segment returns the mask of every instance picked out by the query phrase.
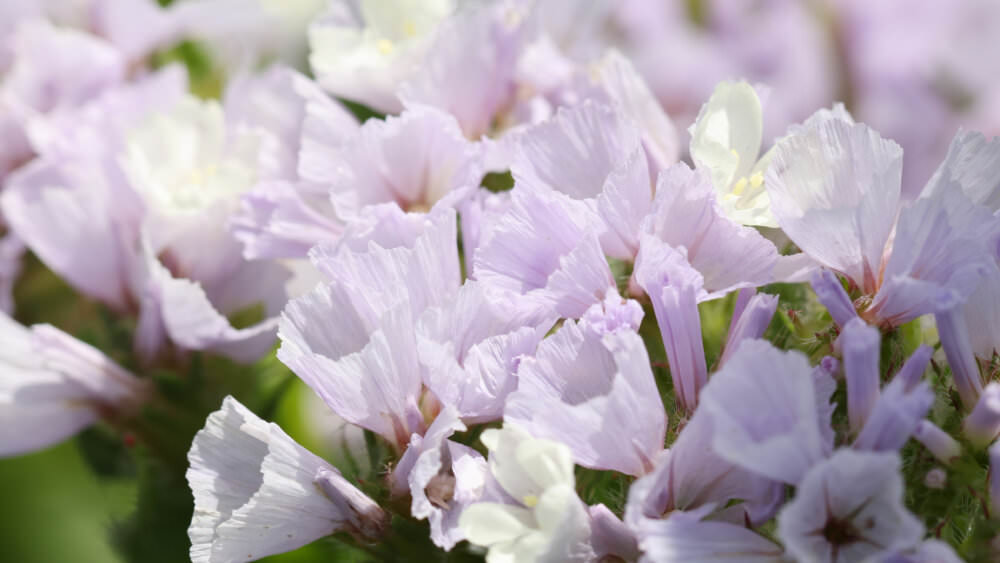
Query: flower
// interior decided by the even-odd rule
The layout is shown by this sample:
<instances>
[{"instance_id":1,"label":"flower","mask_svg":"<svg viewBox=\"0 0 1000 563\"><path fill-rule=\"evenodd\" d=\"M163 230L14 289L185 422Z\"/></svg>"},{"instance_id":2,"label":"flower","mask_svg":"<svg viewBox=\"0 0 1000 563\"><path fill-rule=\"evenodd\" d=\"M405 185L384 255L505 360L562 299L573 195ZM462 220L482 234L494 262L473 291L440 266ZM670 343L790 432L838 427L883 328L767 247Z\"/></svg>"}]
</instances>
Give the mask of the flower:
<instances>
[{"instance_id":1,"label":"flower","mask_svg":"<svg viewBox=\"0 0 1000 563\"><path fill-rule=\"evenodd\" d=\"M378 538L388 523L388 515L372 500L346 480L335 468L297 444L275 424L263 421L232 397L226 397L220 409L208 417L205 428L196 435L188 456L190 464L186 476L195 498L195 510L188 533L191 540L191 560L196 563L208 563L238 560L248 561L292 550L342 529L370 540Z\"/></svg>"},{"instance_id":2,"label":"flower","mask_svg":"<svg viewBox=\"0 0 1000 563\"><path fill-rule=\"evenodd\" d=\"M471 543L490 548L486 558L490 563L511 562L586 562L595 559L590 540L590 524L587 510L574 491L573 463L569 449L560 443L534 438L516 426L506 425L501 430L488 429L482 434L482 441L490 451L489 463L491 475L508 498L507 502L480 502L467 507L459 519L459 527Z\"/></svg>"},{"instance_id":3,"label":"flower","mask_svg":"<svg viewBox=\"0 0 1000 563\"><path fill-rule=\"evenodd\" d=\"M919 520L903 507L903 483L899 474L900 458L896 453L857 452L849 449L840 449L830 458L814 466L798 485L795 496L778 514L778 535L790 555L797 559L833 563L861 560L885 552L916 547L923 538L924 529Z\"/></svg>"}]
</instances>

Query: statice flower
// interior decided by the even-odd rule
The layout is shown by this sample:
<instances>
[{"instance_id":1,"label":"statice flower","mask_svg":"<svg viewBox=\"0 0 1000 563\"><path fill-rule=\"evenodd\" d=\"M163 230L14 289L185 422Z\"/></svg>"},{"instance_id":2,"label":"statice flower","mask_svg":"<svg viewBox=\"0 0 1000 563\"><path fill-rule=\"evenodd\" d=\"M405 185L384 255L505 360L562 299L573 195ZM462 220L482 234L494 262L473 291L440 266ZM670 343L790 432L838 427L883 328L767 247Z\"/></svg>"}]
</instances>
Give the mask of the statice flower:
<instances>
[{"instance_id":1,"label":"statice flower","mask_svg":"<svg viewBox=\"0 0 1000 563\"><path fill-rule=\"evenodd\" d=\"M506 425L501 430L490 429L483 433L482 440L490 451L489 462L490 472L507 498L506 502L480 502L467 507L460 517L459 527L471 543L490 548L486 559L491 562L512 561L537 562L587 562L596 559L590 541L591 530L588 511L574 491L573 463L569 448L556 442L534 438L516 426Z\"/></svg>"},{"instance_id":2,"label":"statice flower","mask_svg":"<svg viewBox=\"0 0 1000 563\"><path fill-rule=\"evenodd\" d=\"M98 350L49 325L38 325L28 328L0 313L0 335L4 344L0 359L0 456L16 455L48 447L73 435L101 419L114 423L135 416L152 389L149 383L136 377L115 363Z\"/></svg>"},{"instance_id":3,"label":"statice flower","mask_svg":"<svg viewBox=\"0 0 1000 563\"><path fill-rule=\"evenodd\" d=\"M884 552L916 547L924 535L923 525L903 505L903 483L899 474L900 460L897 454L861 452L843 449L810 470L797 488L796 495L782 510L778 517L778 534L791 555L798 559L831 563L863 560L867 557Z\"/></svg>"},{"instance_id":4,"label":"statice flower","mask_svg":"<svg viewBox=\"0 0 1000 563\"><path fill-rule=\"evenodd\" d=\"M343 477L338 470L296 443L275 424L263 421L232 397L226 397L220 410L209 416L205 427L195 438L188 456L191 464L186 476L195 497L195 512L189 529L192 562L250 561L291 550L338 531L346 531L368 539L376 539L387 525L387 514L372 500Z\"/></svg>"},{"instance_id":5,"label":"statice flower","mask_svg":"<svg viewBox=\"0 0 1000 563\"><path fill-rule=\"evenodd\" d=\"M517 371L518 389L508 397L503 420L542 438L559 440L569 446L576 463L588 467L614 470L633 475L641 475L652 469L654 457L662 450L667 420L641 339L632 331L604 334L594 331L586 324L566 321L556 333L542 342L533 357L522 360Z\"/></svg>"}]
</instances>

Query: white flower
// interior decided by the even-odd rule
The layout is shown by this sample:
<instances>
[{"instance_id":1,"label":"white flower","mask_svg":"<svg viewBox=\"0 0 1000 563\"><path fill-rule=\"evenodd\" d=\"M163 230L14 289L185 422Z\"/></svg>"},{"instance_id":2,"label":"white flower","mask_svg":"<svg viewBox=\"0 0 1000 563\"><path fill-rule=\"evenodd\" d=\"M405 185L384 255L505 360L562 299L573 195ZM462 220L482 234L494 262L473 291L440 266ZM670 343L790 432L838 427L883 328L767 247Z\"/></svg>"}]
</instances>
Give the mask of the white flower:
<instances>
[{"instance_id":1,"label":"white flower","mask_svg":"<svg viewBox=\"0 0 1000 563\"><path fill-rule=\"evenodd\" d=\"M718 85L710 98L703 106L695 122L689 129L691 135L690 152L696 167L710 174L721 206L729 218L742 224L776 227L777 223L770 211L769 198L764 186L764 175L770 161L770 152L758 157L761 148L763 127L761 102L754 88L746 82L723 82Z\"/></svg>"},{"instance_id":2,"label":"white flower","mask_svg":"<svg viewBox=\"0 0 1000 563\"><path fill-rule=\"evenodd\" d=\"M220 201L235 201L238 196L252 187L257 180L257 160L259 152L259 138L248 131L229 132L223 110L218 102L199 100L190 95L180 100L170 111L155 114L127 134L121 164L130 182L151 206L151 210L171 216L200 212Z\"/></svg>"},{"instance_id":3,"label":"white flower","mask_svg":"<svg viewBox=\"0 0 1000 563\"><path fill-rule=\"evenodd\" d=\"M590 524L586 507L576 495L571 453L565 445L546 440L535 439L515 426L507 425L501 430L490 429L483 433L482 440L490 451L490 471L505 493L518 504L487 502L473 504L465 509L459 520L460 529L471 543L488 547L487 563L576 562L590 561L595 558L590 542Z\"/></svg>"}]
</instances>

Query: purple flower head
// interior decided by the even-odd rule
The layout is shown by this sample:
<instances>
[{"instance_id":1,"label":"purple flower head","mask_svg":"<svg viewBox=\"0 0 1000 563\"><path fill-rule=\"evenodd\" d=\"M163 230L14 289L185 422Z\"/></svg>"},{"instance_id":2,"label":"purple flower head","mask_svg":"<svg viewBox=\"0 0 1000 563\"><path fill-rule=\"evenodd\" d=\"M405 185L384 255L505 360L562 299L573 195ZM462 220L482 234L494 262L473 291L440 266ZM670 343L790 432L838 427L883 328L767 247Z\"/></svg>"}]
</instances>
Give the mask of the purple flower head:
<instances>
[{"instance_id":1,"label":"purple flower head","mask_svg":"<svg viewBox=\"0 0 1000 563\"><path fill-rule=\"evenodd\" d=\"M778 303L778 296L763 294L754 294L754 289L742 289L739 295L741 299L748 294L753 296L743 303L738 302L732 318L727 339L722 356L719 361L720 366L724 365L743 341L762 338L775 313Z\"/></svg>"},{"instance_id":2,"label":"purple flower head","mask_svg":"<svg viewBox=\"0 0 1000 563\"><path fill-rule=\"evenodd\" d=\"M536 192L552 190L566 195L584 205L599 217L601 230L600 237L604 254L631 261L638 250L639 227L642 220L650 211L652 200L652 189L647 162L637 127L623 114L611 107L587 102L578 106L560 109L553 118L532 127L520 134L511 170L519 188Z\"/></svg>"},{"instance_id":3,"label":"purple flower head","mask_svg":"<svg viewBox=\"0 0 1000 563\"><path fill-rule=\"evenodd\" d=\"M880 553L916 547L924 536L924 529L919 520L907 511L903 504L903 483L899 473L900 459L896 453L857 452L850 449L840 449L830 458L815 466L806 474L797 488L795 497L784 507L778 517L778 535L791 556L797 559L833 563L861 560Z\"/></svg>"},{"instance_id":4,"label":"purple flower head","mask_svg":"<svg viewBox=\"0 0 1000 563\"><path fill-rule=\"evenodd\" d=\"M641 528L640 548L643 553L642 562L649 563L664 561L692 561L722 563L735 560L751 563L779 563L788 561L781 546L742 525L712 519L705 516L711 512L711 505L689 512L677 511L662 519L653 519L644 521Z\"/></svg>"},{"instance_id":5,"label":"purple flower head","mask_svg":"<svg viewBox=\"0 0 1000 563\"><path fill-rule=\"evenodd\" d=\"M561 317L577 318L585 313L590 306L601 301L609 288L616 288L613 277L598 240L599 217L584 204L555 191L529 191L516 186L512 194L512 205L497 221L476 252L474 269L477 279L485 284L525 296L548 307Z\"/></svg>"},{"instance_id":6,"label":"purple flower head","mask_svg":"<svg viewBox=\"0 0 1000 563\"><path fill-rule=\"evenodd\" d=\"M816 389L811 369L804 356L796 352L783 352L761 340L746 340L725 365L712 377L702 394L701 407L712 417L714 427L712 445L717 455L730 462L772 479L796 485L808 469L826 457Z\"/></svg>"},{"instance_id":7,"label":"purple flower head","mask_svg":"<svg viewBox=\"0 0 1000 563\"><path fill-rule=\"evenodd\" d=\"M489 288L480 282L467 281L451 301L429 309L420 317L417 330L418 351L421 363L427 368L425 384L441 404L453 406L466 422L480 422L500 419L509 394L517 388L516 370L523 358L532 356L554 321L546 310L519 299L509 293Z\"/></svg>"},{"instance_id":8,"label":"purple flower head","mask_svg":"<svg viewBox=\"0 0 1000 563\"><path fill-rule=\"evenodd\" d=\"M982 377L975 359L967 325L962 318L962 304L958 295L954 292L944 291L935 296L935 317L939 338L951 368L953 379L963 404L967 409L976 406L983 389Z\"/></svg>"},{"instance_id":9,"label":"purple flower head","mask_svg":"<svg viewBox=\"0 0 1000 563\"><path fill-rule=\"evenodd\" d=\"M598 469L610 469L633 475L641 475L652 469L653 459L662 449L666 426L666 417L641 339L633 332L622 331L600 335L568 320L556 333L542 342L534 356L521 361L518 371L518 388L509 396L504 413L504 421L518 425L536 436L563 442L569 446L577 464Z\"/></svg>"},{"instance_id":10,"label":"purple flower head","mask_svg":"<svg viewBox=\"0 0 1000 563\"><path fill-rule=\"evenodd\" d=\"M880 383L879 368L880 334L878 330L865 324L861 319L853 319L846 324L838 341L843 353L844 371L847 384L847 402L850 431L856 434L863 428L879 398L879 387Z\"/></svg>"},{"instance_id":11,"label":"purple flower head","mask_svg":"<svg viewBox=\"0 0 1000 563\"><path fill-rule=\"evenodd\" d=\"M988 445L1000 434L1000 383L991 382L984 389L971 413L965 419L963 425L963 431L966 437L975 445L981 447Z\"/></svg>"}]
</instances>

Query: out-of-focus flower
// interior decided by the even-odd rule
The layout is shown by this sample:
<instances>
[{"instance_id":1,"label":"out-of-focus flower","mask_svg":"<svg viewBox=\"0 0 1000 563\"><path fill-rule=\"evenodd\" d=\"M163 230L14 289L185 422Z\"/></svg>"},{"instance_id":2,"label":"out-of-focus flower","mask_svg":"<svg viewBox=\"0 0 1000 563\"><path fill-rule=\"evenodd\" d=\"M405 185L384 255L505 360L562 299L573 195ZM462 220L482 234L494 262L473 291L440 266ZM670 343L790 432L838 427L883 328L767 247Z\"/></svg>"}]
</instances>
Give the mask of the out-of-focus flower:
<instances>
[{"instance_id":1,"label":"out-of-focus flower","mask_svg":"<svg viewBox=\"0 0 1000 563\"><path fill-rule=\"evenodd\" d=\"M435 0L431 2L404 0L386 2L378 0L334 0L310 28L309 39L311 49L310 62L321 86L335 95L356 101L385 112L394 113L403 109L396 91L402 82L416 75L437 26L456 9L452 0Z\"/></svg>"},{"instance_id":2,"label":"out-of-focus flower","mask_svg":"<svg viewBox=\"0 0 1000 563\"><path fill-rule=\"evenodd\" d=\"M336 469L295 442L277 425L263 421L232 397L226 397L221 408L208 417L205 428L196 435L188 456L190 464L187 479L195 498L195 512L188 532L192 544L190 553L192 561L200 563L254 560L291 550L338 531L347 531L369 540L377 539L388 524L388 515L371 499L345 479Z\"/></svg>"},{"instance_id":3,"label":"out-of-focus flower","mask_svg":"<svg viewBox=\"0 0 1000 563\"><path fill-rule=\"evenodd\" d=\"M123 420L135 414L151 389L147 381L141 380L117 365L98 350L48 325L38 325L28 328L0 313L0 337L4 344L0 357L0 456L16 455L44 448L59 442L101 419Z\"/></svg>"}]
</instances>

